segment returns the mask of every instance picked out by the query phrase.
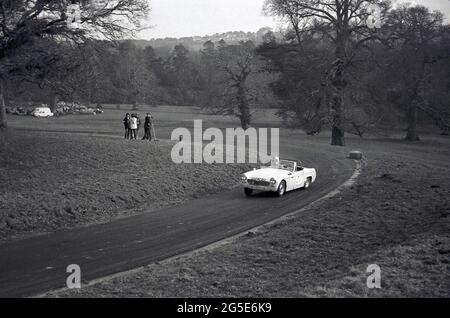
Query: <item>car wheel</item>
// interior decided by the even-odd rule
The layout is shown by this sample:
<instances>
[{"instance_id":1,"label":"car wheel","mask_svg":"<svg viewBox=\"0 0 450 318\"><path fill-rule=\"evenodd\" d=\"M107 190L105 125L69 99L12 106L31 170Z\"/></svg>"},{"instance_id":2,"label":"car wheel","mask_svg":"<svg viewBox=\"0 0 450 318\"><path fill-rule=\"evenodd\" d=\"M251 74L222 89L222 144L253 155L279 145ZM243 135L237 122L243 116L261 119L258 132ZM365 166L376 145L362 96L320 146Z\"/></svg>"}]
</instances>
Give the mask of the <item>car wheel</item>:
<instances>
[{"instance_id":1,"label":"car wheel","mask_svg":"<svg viewBox=\"0 0 450 318\"><path fill-rule=\"evenodd\" d=\"M251 196L253 193L253 189L247 188L245 188L244 191L246 195L247 196Z\"/></svg>"},{"instance_id":2,"label":"car wheel","mask_svg":"<svg viewBox=\"0 0 450 318\"><path fill-rule=\"evenodd\" d=\"M286 182L283 180L280 184L278 188L277 194L280 198L281 197L286 193Z\"/></svg>"},{"instance_id":3,"label":"car wheel","mask_svg":"<svg viewBox=\"0 0 450 318\"><path fill-rule=\"evenodd\" d=\"M304 185L304 189L308 189L310 187L311 183L311 178L307 178L307 180L306 180Z\"/></svg>"}]
</instances>

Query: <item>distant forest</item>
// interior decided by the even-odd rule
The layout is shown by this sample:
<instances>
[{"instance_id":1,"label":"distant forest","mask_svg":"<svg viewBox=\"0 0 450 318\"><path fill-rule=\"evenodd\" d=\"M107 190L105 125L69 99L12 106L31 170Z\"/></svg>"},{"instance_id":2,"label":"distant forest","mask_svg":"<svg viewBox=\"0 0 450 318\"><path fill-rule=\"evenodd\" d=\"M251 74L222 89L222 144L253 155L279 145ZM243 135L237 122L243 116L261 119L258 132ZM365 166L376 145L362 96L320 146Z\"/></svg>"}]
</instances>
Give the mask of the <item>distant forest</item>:
<instances>
[{"instance_id":1,"label":"distant forest","mask_svg":"<svg viewBox=\"0 0 450 318\"><path fill-rule=\"evenodd\" d=\"M181 44L191 51L195 52L203 49L203 44L209 41L217 43L223 40L229 44L238 44L241 42L251 41L257 44L262 44L264 36L267 32L273 32L278 40L283 40L283 34L279 32L274 32L273 28L265 27L260 29L256 32L233 31L222 33L217 33L212 35L175 38L170 38L170 37L145 40L136 40L135 43L138 47L143 48L149 46L153 47L157 55L161 57L167 57L176 45Z\"/></svg>"},{"instance_id":2,"label":"distant forest","mask_svg":"<svg viewBox=\"0 0 450 318\"><path fill-rule=\"evenodd\" d=\"M275 35L270 28L263 28L256 32L247 32L239 31L205 36L143 40L133 40L106 41L92 40L76 46L47 41L34 42L32 46L24 47L22 53L16 58L17 64L21 66L13 70L6 92L6 101L34 102L54 104L55 100L75 101L91 104L103 103L114 104L140 104L196 105L202 97L201 94L210 75L206 73L218 70L205 69L206 65L201 65L207 55L212 53L216 47L247 43L254 47L259 44L263 44L266 34ZM207 61L208 67L213 68L212 61ZM277 33L276 38L282 40L282 35Z\"/></svg>"},{"instance_id":3,"label":"distant forest","mask_svg":"<svg viewBox=\"0 0 450 318\"><path fill-rule=\"evenodd\" d=\"M442 13L433 11L423 6L406 5L392 8L387 1L375 0L359 1L356 8L354 2L342 1L346 6L333 9L336 2L330 1L330 12L324 15L319 7L303 6L304 1L294 1L300 7L293 11L285 0L268 0L265 9L267 14L285 18L290 24L281 35L265 27L256 33L232 32L206 37L196 37L180 39L132 40L100 40L88 37L80 41L63 41L54 37L36 37L22 45L2 62L0 71L7 80L3 82L3 94L6 104L21 102L43 102L54 108L58 100L95 104L172 105L194 105L204 107L215 113L236 115L240 120L243 128L251 126L252 110L260 108L275 108L288 126L300 128L310 135L318 134L324 129L333 129L332 144L343 145L344 131L363 136L368 133L382 133L391 129L407 129L407 140L418 140L417 126L422 123L435 124L447 135L450 129L450 29ZM372 14L363 4L377 3L382 9L383 23L379 25L367 24Z\"/></svg>"}]
</instances>

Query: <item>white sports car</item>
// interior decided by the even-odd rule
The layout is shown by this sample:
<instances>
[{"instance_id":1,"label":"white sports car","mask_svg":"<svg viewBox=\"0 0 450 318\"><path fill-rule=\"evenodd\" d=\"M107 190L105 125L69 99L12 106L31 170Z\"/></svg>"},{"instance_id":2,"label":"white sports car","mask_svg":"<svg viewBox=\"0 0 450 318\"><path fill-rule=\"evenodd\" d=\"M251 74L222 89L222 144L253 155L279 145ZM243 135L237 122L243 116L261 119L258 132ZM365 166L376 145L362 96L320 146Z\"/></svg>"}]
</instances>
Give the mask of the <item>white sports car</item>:
<instances>
[{"instance_id":1,"label":"white sports car","mask_svg":"<svg viewBox=\"0 0 450 318\"><path fill-rule=\"evenodd\" d=\"M309 188L311 184L315 182L316 178L316 169L303 167L295 161L289 160L280 160L276 157L272 162L270 166L248 172L242 175L241 177L246 196L251 196L254 190L269 192L276 192L279 197L283 196L286 192L301 188Z\"/></svg>"}]
</instances>

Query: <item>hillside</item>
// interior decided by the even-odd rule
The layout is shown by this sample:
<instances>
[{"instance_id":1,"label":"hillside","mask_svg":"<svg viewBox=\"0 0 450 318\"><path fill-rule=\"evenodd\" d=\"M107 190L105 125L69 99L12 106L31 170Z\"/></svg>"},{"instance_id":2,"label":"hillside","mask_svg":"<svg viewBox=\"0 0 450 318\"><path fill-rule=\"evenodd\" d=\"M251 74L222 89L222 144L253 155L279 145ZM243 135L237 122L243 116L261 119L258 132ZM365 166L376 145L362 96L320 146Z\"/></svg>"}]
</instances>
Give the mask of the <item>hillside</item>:
<instances>
[{"instance_id":1,"label":"hillside","mask_svg":"<svg viewBox=\"0 0 450 318\"><path fill-rule=\"evenodd\" d=\"M200 50L205 42L210 41L217 43L223 39L228 44L235 44L241 41L253 41L256 43L261 43L265 34L269 32L273 32L272 28L266 27L255 32L233 31L222 33L217 33L212 35L175 38L161 38L146 40L136 40L136 44L141 47L151 46L155 49L171 49L178 44L182 44L190 50L195 51ZM283 36L279 33L274 33L277 38L281 38Z\"/></svg>"}]
</instances>

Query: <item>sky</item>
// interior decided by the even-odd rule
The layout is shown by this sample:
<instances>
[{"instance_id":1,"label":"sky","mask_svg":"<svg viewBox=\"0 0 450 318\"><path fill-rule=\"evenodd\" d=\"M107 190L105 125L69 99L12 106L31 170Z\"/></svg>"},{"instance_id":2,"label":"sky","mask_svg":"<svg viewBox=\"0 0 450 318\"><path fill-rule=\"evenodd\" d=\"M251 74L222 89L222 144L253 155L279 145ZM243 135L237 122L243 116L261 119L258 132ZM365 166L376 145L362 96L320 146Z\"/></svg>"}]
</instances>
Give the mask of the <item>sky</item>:
<instances>
[{"instance_id":1,"label":"sky","mask_svg":"<svg viewBox=\"0 0 450 318\"><path fill-rule=\"evenodd\" d=\"M209 35L231 31L256 31L263 27L271 27L276 29L280 22L270 17L264 16L262 10L265 0L149 0L151 8L149 23L151 28L142 32L138 37L142 39L173 37L198 36ZM413 2L419 4L425 5L433 9L438 9L444 13L450 19L450 0L417 0L411 1L397 0L397 2Z\"/></svg>"}]
</instances>

